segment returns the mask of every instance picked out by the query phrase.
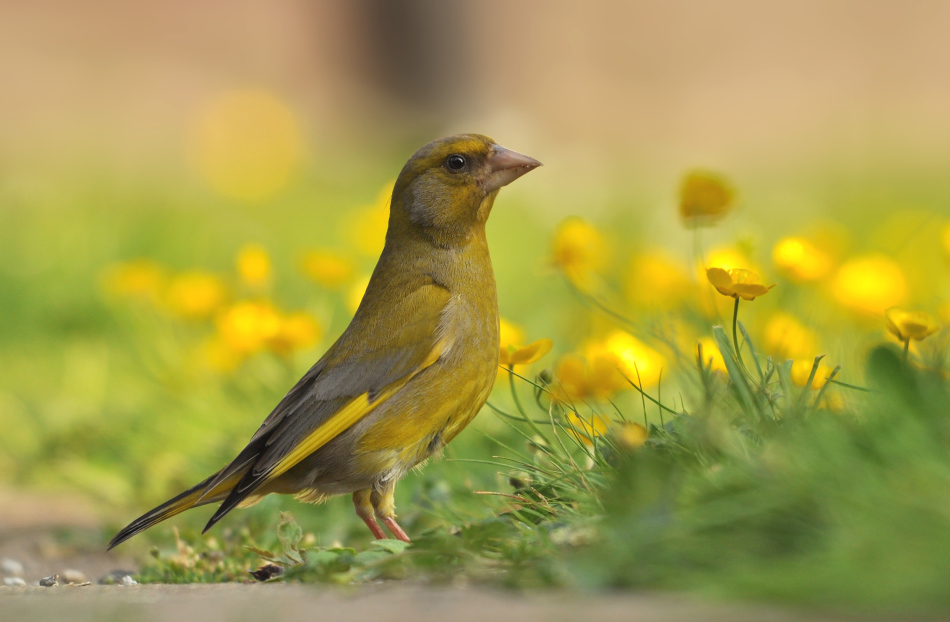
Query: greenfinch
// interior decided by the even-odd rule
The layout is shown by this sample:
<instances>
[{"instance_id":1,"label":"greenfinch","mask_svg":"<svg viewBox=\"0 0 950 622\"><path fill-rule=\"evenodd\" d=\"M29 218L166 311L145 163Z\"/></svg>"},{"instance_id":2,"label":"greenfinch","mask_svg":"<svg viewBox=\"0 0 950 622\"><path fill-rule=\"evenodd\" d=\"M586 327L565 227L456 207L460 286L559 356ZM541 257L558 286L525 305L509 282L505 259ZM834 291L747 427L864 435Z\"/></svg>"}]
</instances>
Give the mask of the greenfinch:
<instances>
[{"instance_id":1,"label":"greenfinch","mask_svg":"<svg viewBox=\"0 0 950 622\"><path fill-rule=\"evenodd\" d=\"M484 229L499 189L541 165L537 160L502 147L484 135L466 134L437 139L420 148L403 167L393 189L385 245L356 314L342 335L276 406L240 453L229 464L200 483L133 521L110 540L110 549L138 533L189 508L221 502L207 524L205 532L236 507L247 507L270 493L293 494L303 501L317 502L337 494L352 494L355 511L378 540L386 537L377 519L398 539L410 541L395 519L394 486L408 471L444 447L463 430L485 404L494 381L499 358L499 320L494 276Z\"/></svg>"}]
</instances>

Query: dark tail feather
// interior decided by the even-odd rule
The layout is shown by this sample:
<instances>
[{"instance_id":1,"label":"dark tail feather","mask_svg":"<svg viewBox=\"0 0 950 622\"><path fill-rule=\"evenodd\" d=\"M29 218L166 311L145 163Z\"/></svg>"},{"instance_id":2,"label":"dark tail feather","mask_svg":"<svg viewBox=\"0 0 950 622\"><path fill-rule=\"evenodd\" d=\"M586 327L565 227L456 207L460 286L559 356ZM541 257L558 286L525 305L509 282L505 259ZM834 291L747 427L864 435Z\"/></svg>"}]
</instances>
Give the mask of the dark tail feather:
<instances>
[{"instance_id":1,"label":"dark tail feather","mask_svg":"<svg viewBox=\"0 0 950 622\"><path fill-rule=\"evenodd\" d=\"M213 502L214 499L205 498L198 502L206 488L217 475L215 474L200 483L141 516L117 533L109 543L108 550L112 549L126 540L164 520L198 505Z\"/></svg>"},{"instance_id":2,"label":"dark tail feather","mask_svg":"<svg viewBox=\"0 0 950 622\"><path fill-rule=\"evenodd\" d=\"M255 473L249 464L244 470L231 476L239 480L229 488L227 495L201 533L205 533L231 511L237 507L256 491L265 481L267 477Z\"/></svg>"}]
</instances>

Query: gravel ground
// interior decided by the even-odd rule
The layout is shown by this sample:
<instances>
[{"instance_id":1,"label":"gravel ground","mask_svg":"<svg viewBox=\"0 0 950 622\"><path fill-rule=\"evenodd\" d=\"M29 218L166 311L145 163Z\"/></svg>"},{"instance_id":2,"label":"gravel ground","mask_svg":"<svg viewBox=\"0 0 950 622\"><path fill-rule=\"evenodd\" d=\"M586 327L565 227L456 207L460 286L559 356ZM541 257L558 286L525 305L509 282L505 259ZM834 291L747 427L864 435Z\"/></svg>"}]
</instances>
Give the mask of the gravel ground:
<instances>
[{"instance_id":1,"label":"gravel ground","mask_svg":"<svg viewBox=\"0 0 950 622\"><path fill-rule=\"evenodd\" d=\"M279 584L220 584L216 585L163 585L0 588L0 622L53 619L80 622L132 620L146 622L184 622L192 620L348 620L380 620L424 622L590 621L603 622L635 620L639 622L788 622L845 620L849 618L755 607L703 603L692 599L637 594L585 596L574 594L543 594L522 595L478 589L440 588L395 584L350 590Z\"/></svg>"},{"instance_id":2,"label":"gravel ground","mask_svg":"<svg viewBox=\"0 0 950 622\"><path fill-rule=\"evenodd\" d=\"M533 593L526 595L475 588L421 586L408 583L391 583L351 588L278 584L157 585L96 585L101 578L117 569L136 570L135 560L102 550L98 518L82 501L20 494L0 488L0 622L46 620L85 621L186 622L192 620L268 621L272 620L360 620L464 622L557 621L609 622L616 620L691 622L819 622L855 619L827 614L748 605L714 604L687 597L634 594ZM38 587L39 579L69 570L80 571L92 584L81 586ZM17 575L27 585L20 587L4 586L4 579ZM4 560L11 560L20 567L18 573L3 572Z\"/></svg>"}]
</instances>

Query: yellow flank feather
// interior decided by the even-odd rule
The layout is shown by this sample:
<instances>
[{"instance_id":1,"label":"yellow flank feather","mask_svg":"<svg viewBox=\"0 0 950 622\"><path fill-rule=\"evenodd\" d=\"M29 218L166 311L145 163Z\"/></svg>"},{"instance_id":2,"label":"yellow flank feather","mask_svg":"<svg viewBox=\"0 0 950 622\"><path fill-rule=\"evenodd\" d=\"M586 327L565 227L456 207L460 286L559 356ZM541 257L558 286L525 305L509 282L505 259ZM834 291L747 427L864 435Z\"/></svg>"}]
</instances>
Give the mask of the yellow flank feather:
<instances>
[{"instance_id":1,"label":"yellow flank feather","mask_svg":"<svg viewBox=\"0 0 950 622\"><path fill-rule=\"evenodd\" d=\"M297 445L294 449L277 463L267 476L265 481L272 480L284 473L370 413L380 404L393 395L415 376L436 362L448 348L446 340L439 340L428 356L417 369L403 378L387 386L374 400L370 400L369 394L365 393L353 399Z\"/></svg>"}]
</instances>

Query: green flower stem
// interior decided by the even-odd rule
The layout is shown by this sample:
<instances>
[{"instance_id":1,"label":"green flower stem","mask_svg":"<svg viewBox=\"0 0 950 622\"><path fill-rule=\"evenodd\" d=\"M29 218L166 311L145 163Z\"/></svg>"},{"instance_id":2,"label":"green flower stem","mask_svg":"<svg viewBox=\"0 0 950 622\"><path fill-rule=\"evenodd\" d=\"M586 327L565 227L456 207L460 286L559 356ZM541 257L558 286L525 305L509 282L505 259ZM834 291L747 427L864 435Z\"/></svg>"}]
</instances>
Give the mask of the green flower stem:
<instances>
[{"instance_id":1,"label":"green flower stem","mask_svg":"<svg viewBox=\"0 0 950 622\"><path fill-rule=\"evenodd\" d=\"M909 348L910 340L909 338L904 341L903 355L903 359L905 363L907 363L909 354Z\"/></svg>"},{"instance_id":2,"label":"green flower stem","mask_svg":"<svg viewBox=\"0 0 950 622\"><path fill-rule=\"evenodd\" d=\"M749 379L755 382L754 378L742 359L741 352L737 336L738 313L740 298L736 295L735 300L733 319L732 328L736 358L742 369Z\"/></svg>"}]
</instances>

